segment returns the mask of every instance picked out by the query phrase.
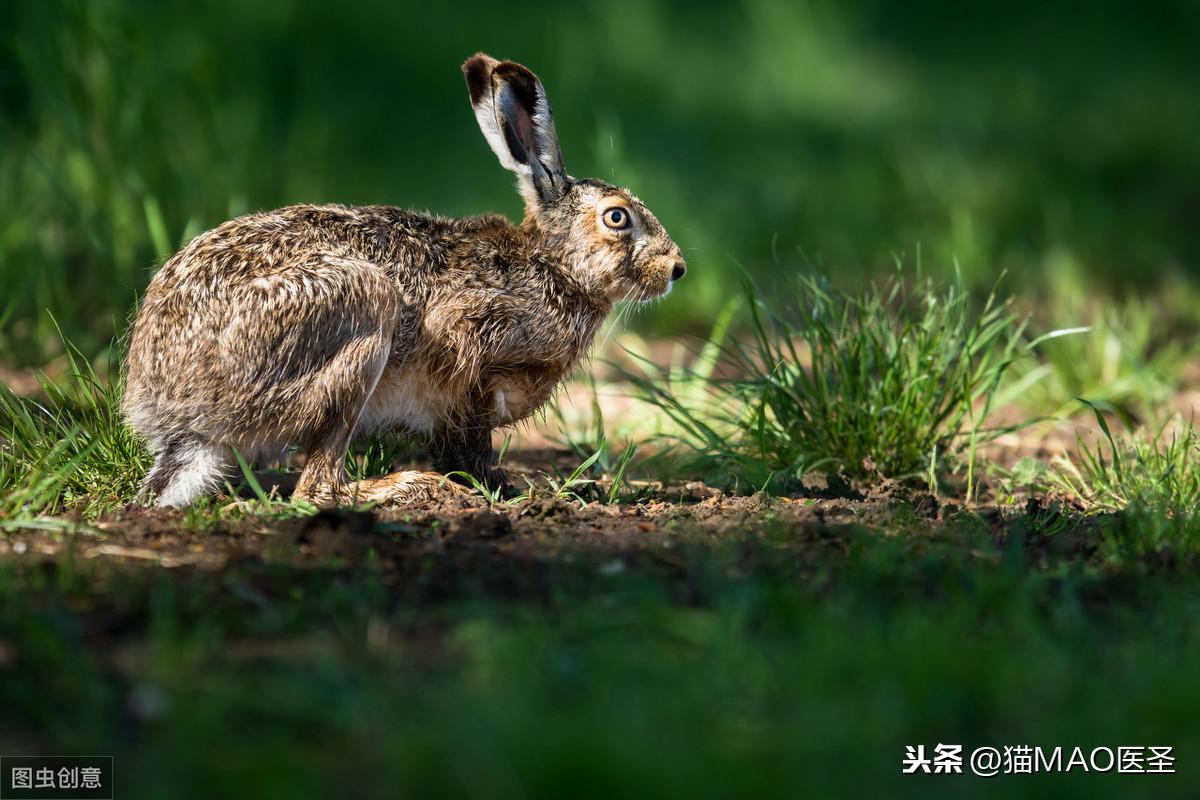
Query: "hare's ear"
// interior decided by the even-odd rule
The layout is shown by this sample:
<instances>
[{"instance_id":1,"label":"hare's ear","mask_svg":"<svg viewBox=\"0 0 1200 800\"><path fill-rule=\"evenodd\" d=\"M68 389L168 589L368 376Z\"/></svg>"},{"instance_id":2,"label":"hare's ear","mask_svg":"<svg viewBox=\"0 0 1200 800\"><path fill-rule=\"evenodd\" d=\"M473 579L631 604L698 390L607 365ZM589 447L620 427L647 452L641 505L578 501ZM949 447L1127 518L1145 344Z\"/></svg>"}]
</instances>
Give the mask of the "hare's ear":
<instances>
[{"instance_id":1,"label":"hare's ear","mask_svg":"<svg viewBox=\"0 0 1200 800\"><path fill-rule=\"evenodd\" d=\"M553 201L565 191L569 179L564 169L550 105L543 86L535 74L520 64L496 60L480 52L464 63L463 68L473 109L482 132L503 166L518 175L522 193L528 203L537 207Z\"/></svg>"}]
</instances>

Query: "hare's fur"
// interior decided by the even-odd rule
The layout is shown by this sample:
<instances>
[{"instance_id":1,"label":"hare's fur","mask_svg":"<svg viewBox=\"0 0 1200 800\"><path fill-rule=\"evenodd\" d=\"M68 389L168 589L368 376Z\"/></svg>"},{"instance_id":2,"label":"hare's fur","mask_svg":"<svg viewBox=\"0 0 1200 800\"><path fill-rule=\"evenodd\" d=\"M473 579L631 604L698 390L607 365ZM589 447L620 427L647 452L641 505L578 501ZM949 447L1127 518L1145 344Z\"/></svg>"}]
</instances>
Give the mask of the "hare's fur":
<instances>
[{"instance_id":1,"label":"hare's fur","mask_svg":"<svg viewBox=\"0 0 1200 800\"><path fill-rule=\"evenodd\" d=\"M127 361L126 418L157 455L143 489L161 505L182 505L215 489L234 467L234 448L248 460L277 455L291 444L308 452L295 495L323 505L369 500L405 502L445 489L440 473L403 472L349 484L342 473L350 438L369 430L396 430L428 435L438 470L463 470L494 484L503 480L492 455L491 430L526 418L547 401L564 375L580 361L612 307L620 299L644 300L663 294L684 268L677 248L644 205L622 188L570 178L555 161L557 143L540 83L523 67L477 55L464 66L477 114L494 116L504 152L497 155L519 176L528 211L520 227L497 215L451 220L385 206L354 207L301 205L237 218L201 235L165 263L151 281L134 324ZM616 204L634 218L626 231L611 231L602 214Z\"/></svg>"}]
</instances>

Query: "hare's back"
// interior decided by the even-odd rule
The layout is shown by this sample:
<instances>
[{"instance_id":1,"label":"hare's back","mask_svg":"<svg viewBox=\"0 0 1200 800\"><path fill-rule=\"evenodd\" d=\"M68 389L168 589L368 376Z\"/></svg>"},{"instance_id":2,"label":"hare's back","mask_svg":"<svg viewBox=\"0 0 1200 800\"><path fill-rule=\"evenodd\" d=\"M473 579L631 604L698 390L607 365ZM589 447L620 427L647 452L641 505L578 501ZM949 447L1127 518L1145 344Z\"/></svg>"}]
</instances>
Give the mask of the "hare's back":
<instances>
[{"instance_id":1,"label":"hare's back","mask_svg":"<svg viewBox=\"0 0 1200 800\"><path fill-rule=\"evenodd\" d=\"M191 284L214 291L265 276L273 276L328 257L356 259L378 264L382 267L407 259L404 249L421 240L423 234L433 221L423 215L387 206L298 205L267 212L258 212L230 220L198 236L163 265L152 281L150 289L169 290L184 288Z\"/></svg>"}]
</instances>

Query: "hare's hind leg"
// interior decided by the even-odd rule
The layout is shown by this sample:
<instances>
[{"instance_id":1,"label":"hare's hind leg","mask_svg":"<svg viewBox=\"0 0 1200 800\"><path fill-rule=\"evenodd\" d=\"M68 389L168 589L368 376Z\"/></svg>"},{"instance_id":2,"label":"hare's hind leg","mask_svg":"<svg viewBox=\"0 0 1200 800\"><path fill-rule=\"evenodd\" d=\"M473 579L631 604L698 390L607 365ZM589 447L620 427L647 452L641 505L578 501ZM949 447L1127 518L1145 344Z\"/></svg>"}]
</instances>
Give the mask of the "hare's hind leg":
<instances>
[{"instance_id":1,"label":"hare's hind leg","mask_svg":"<svg viewBox=\"0 0 1200 800\"><path fill-rule=\"evenodd\" d=\"M254 390L241 392L245 400L230 416L242 439L257 440L285 438L302 446L308 456L292 497L327 506L369 501L405 502L431 494L437 479L417 473L401 473L367 482L347 483L343 464L350 440L389 360L396 325L404 312L395 286L382 268L362 260L326 256L278 275L259 278L250 287L246 307L252 311L239 316L224 336L236 351L230 360L241 385Z\"/></svg>"}]
</instances>

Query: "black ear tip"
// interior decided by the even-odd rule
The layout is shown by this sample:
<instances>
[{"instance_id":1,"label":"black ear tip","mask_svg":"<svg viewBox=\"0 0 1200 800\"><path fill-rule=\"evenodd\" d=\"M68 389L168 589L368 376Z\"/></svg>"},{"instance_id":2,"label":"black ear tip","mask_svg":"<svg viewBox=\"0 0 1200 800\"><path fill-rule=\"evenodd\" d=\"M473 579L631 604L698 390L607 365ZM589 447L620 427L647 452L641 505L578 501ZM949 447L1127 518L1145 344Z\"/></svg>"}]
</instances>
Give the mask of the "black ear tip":
<instances>
[{"instance_id":1,"label":"black ear tip","mask_svg":"<svg viewBox=\"0 0 1200 800\"><path fill-rule=\"evenodd\" d=\"M493 73L497 78L512 88L521 103L526 109L531 110L535 107L539 83L537 76L528 68L515 62L505 61L495 65Z\"/></svg>"},{"instance_id":2,"label":"black ear tip","mask_svg":"<svg viewBox=\"0 0 1200 800\"><path fill-rule=\"evenodd\" d=\"M516 62L508 61L503 61L496 64L494 68L495 74L503 80L524 85L532 85L537 83L538 79L536 75L527 67Z\"/></svg>"},{"instance_id":3,"label":"black ear tip","mask_svg":"<svg viewBox=\"0 0 1200 800\"><path fill-rule=\"evenodd\" d=\"M462 64L462 70L466 80L472 104L477 104L490 88L490 73L497 62L489 56L481 52L476 54Z\"/></svg>"}]
</instances>

